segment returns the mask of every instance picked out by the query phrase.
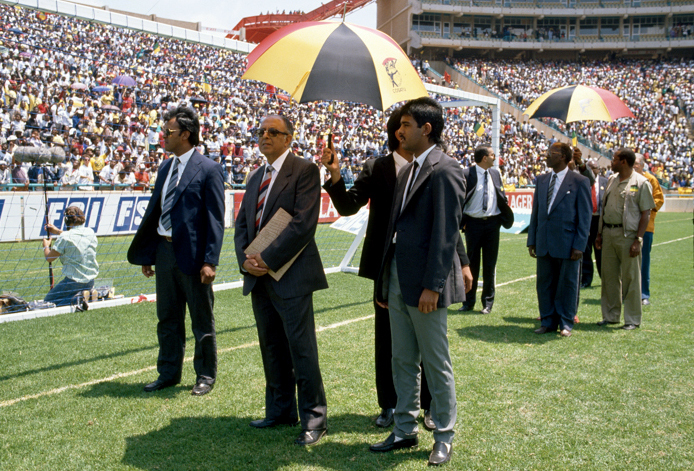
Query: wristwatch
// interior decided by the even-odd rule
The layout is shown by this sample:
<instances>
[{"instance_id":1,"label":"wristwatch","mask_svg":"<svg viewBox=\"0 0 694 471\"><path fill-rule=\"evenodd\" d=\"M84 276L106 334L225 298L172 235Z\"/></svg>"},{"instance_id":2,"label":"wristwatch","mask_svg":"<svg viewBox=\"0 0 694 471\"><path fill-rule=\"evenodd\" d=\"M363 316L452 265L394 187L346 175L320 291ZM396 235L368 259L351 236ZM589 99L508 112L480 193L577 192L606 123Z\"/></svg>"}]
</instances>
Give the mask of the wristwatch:
<instances>
[{"instance_id":1,"label":"wristwatch","mask_svg":"<svg viewBox=\"0 0 694 471\"><path fill-rule=\"evenodd\" d=\"M643 242L643 238L638 236L634 239L637 241L641 243Z\"/></svg>"}]
</instances>

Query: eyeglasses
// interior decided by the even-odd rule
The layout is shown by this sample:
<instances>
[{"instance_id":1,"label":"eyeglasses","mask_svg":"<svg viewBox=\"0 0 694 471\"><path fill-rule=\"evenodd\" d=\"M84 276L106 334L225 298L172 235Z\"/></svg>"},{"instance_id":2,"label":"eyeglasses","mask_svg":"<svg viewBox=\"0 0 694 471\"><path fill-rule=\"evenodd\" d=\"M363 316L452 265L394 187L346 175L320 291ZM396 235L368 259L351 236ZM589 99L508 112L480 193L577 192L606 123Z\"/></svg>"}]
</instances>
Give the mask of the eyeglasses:
<instances>
[{"instance_id":1,"label":"eyeglasses","mask_svg":"<svg viewBox=\"0 0 694 471\"><path fill-rule=\"evenodd\" d=\"M255 131L255 135L259 138L261 138L267 133L268 136L272 138L276 137L280 134L285 135L290 135L289 133L280 131L274 128L262 129L264 128L260 128L256 130Z\"/></svg>"},{"instance_id":2,"label":"eyeglasses","mask_svg":"<svg viewBox=\"0 0 694 471\"><path fill-rule=\"evenodd\" d=\"M168 137L172 135L174 132L179 131L183 131L180 129L175 129L173 130L168 128L164 128L163 131L164 137Z\"/></svg>"}]
</instances>

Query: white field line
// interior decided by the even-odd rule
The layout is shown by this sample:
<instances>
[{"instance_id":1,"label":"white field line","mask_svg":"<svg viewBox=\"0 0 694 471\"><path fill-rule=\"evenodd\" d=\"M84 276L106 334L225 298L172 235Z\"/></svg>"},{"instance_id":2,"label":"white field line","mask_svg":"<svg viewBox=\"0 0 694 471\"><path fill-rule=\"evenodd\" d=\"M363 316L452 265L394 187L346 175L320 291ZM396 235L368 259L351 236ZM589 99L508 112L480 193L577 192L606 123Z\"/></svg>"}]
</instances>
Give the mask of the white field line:
<instances>
[{"instance_id":1,"label":"white field line","mask_svg":"<svg viewBox=\"0 0 694 471\"><path fill-rule=\"evenodd\" d=\"M0 402L0 408L10 406L20 402L52 395L58 394L71 389L78 389L122 378L136 375L145 372L155 370L157 366L152 366L141 369L117 374L107 377L86 382L62 387L47 391L31 395L24 396L6 401ZM370 319L375 316L371 315L343 321L325 326L316 327L316 332L320 332L337 328L353 323ZM258 346L258 341L248 343L224 349L218 350L218 354L251 347ZM498 284L495 286L500 287L536 278L536 274ZM692 238L693 236L686 237L664 242L652 245L654 246L663 245ZM192 357L186 357L183 362L192 361ZM480 287L477 291L481 291Z\"/></svg>"}]
</instances>

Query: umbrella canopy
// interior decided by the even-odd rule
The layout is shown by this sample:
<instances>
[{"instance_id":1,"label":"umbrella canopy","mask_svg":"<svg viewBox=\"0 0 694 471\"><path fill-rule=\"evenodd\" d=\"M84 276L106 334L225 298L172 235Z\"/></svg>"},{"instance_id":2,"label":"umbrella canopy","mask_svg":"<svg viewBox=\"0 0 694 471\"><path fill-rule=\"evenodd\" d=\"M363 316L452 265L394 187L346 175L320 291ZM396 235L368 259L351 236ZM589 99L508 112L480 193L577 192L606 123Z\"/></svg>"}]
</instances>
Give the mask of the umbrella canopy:
<instances>
[{"instance_id":1,"label":"umbrella canopy","mask_svg":"<svg viewBox=\"0 0 694 471\"><path fill-rule=\"evenodd\" d=\"M15 27L11 27L13 28L9 28L8 31L19 35L22 34L27 34L20 29Z\"/></svg>"},{"instance_id":2,"label":"umbrella canopy","mask_svg":"<svg viewBox=\"0 0 694 471\"><path fill-rule=\"evenodd\" d=\"M207 104L208 102L209 101L201 97L195 96L189 99L191 100L188 100L192 103Z\"/></svg>"},{"instance_id":3,"label":"umbrella canopy","mask_svg":"<svg viewBox=\"0 0 694 471\"><path fill-rule=\"evenodd\" d=\"M136 85L136 81L131 77L126 75L122 75L115 77L112 81L113 84L129 87L135 86Z\"/></svg>"},{"instance_id":4,"label":"umbrella canopy","mask_svg":"<svg viewBox=\"0 0 694 471\"><path fill-rule=\"evenodd\" d=\"M242 78L265 82L286 90L298 102L337 100L365 103L383 111L398 102L428 95L420 78L407 56L396 42L389 36L377 30L346 23L320 21L298 23L280 29L263 40L248 56L248 67Z\"/></svg>"},{"instance_id":5,"label":"umbrella canopy","mask_svg":"<svg viewBox=\"0 0 694 471\"><path fill-rule=\"evenodd\" d=\"M110 92L112 88L109 86L97 86L92 89L93 92L101 93L106 92Z\"/></svg>"},{"instance_id":6,"label":"umbrella canopy","mask_svg":"<svg viewBox=\"0 0 694 471\"><path fill-rule=\"evenodd\" d=\"M120 108L114 105L105 105L101 106L102 111L103 110L109 110L120 111Z\"/></svg>"},{"instance_id":7,"label":"umbrella canopy","mask_svg":"<svg viewBox=\"0 0 694 471\"><path fill-rule=\"evenodd\" d=\"M71 83L71 88L77 90L85 90L89 87L85 84L80 82L76 82L72 84Z\"/></svg>"},{"instance_id":8,"label":"umbrella canopy","mask_svg":"<svg viewBox=\"0 0 694 471\"><path fill-rule=\"evenodd\" d=\"M572 85L551 90L538 98L523 112L531 118L540 118L544 117L560 119L567 123L578 121L607 121L611 122L618 118L629 117L634 118L633 114L615 94L601 88L579 85Z\"/></svg>"}]
</instances>

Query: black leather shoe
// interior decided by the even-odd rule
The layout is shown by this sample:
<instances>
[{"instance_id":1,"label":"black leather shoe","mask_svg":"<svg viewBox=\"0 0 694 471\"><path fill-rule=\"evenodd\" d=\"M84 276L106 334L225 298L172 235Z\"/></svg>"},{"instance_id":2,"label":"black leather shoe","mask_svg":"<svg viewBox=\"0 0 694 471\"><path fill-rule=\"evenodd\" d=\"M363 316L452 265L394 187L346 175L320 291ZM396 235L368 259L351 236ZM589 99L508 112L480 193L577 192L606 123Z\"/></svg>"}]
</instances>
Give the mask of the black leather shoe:
<instances>
[{"instance_id":1,"label":"black leather shoe","mask_svg":"<svg viewBox=\"0 0 694 471\"><path fill-rule=\"evenodd\" d=\"M640 325L630 324L626 324L620 328L623 330L634 330L640 327L638 326Z\"/></svg>"},{"instance_id":2,"label":"black leather shoe","mask_svg":"<svg viewBox=\"0 0 694 471\"><path fill-rule=\"evenodd\" d=\"M472 311L473 307L465 304L464 304L457 310L463 312Z\"/></svg>"},{"instance_id":3,"label":"black leather shoe","mask_svg":"<svg viewBox=\"0 0 694 471\"><path fill-rule=\"evenodd\" d=\"M152 392L170 387L174 386L179 383L175 381L166 381L159 379L144 386L144 392Z\"/></svg>"},{"instance_id":4,"label":"black leather shoe","mask_svg":"<svg viewBox=\"0 0 694 471\"><path fill-rule=\"evenodd\" d=\"M490 307L486 307L481 310L481 314L489 314L491 313L491 309Z\"/></svg>"},{"instance_id":5,"label":"black leather shoe","mask_svg":"<svg viewBox=\"0 0 694 471\"><path fill-rule=\"evenodd\" d=\"M450 451L444 442L437 441L434 445L433 449L429 457L428 464L430 466L437 466L441 465L450 461L452 452L452 445L447 445L450 446Z\"/></svg>"},{"instance_id":6,"label":"black leather shoe","mask_svg":"<svg viewBox=\"0 0 694 471\"><path fill-rule=\"evenodd\" d=\"M298 423L298 419L289 419L283 418L275 419L264 418L249 422L249 426L260 429L265 428L269 428L278 426L283 425L287 425L294 426Z\"/></svg>"},{"instance_id":7,"label":"black leather shoe","mask_svg":"<svg viewBox=\"0 0 694 471\"><path fill-rule=\"evenodd\" d=\"M303 430L299 436L295 440L295 444L302 446L308 446L316 444L325 434L326 436L326 430Z\"/></svg>"},{"instance_id":8,"label":"black leather shoe","mask_svg":"<svg viewBox=\"0 0 694 471\"><path fill-rule=\"evenodd\" d=\"M414 447L418 445L418 439L416 436L413 438L405 438L395 442L395 434L391 433L385 441L374 444L370 446L370 451L375 452L388 452L394 450L405 448L409 448Z\"/></svg>"},{"instance_id":9,"label":"black leather shoe","mask_svg":"<svg viewBox=\"0 0 694 471\"><path fill-rule=\"evenodd\" d=\"M598 326L603 326L609 324L618 324L618 322L609 322L605 320L602 320L598 322L597 323Z\"/></svg>"},{"instance_id":10,"label":"black leather shoe","mask_svg":"<svg viewBox=\"0 0 694 471\"><path fill-rule=\"evenodd\" d=\"M191 394L195 396L200 396L210 393L213 388L213 384L209 384L200 382L193 387Z\"/></svg>"},{"instance_id":11,"label":"black leather shoe","mask_svg":"<svg viewBox=\"0 0 694 471\"><path fill-rule=\"evenodd\" d=\"M534 333L539 334L544 334L549 333L556 332L557 329L556 328L552 329L549 327L545 327L543 326L539 328L535 330L534 329Z\"/></svg>"},{"instance_id":12,"label":"black leather shoe","mask_svg":"<svg viewBox=\"0 0 694 471\"><path fill-rule=\"evenodd\" d=\"M423 424L425 428L426 429L430 431L434 431L436 428L435 424L431 416L431 411L429 410L425 410L424 413Z\"/></svg>"},{"instance_id":13,"label":"black leather shoe","mask_svg":"<svg viewBox=\"0 0 694 471\"><path fill-rule=\"evenodd\" d=\"M382 409L381 413L376 419L376 425L382 428L386 428L392 425L394 420L394 408L388 408L386 409Z\"/></svg>"}]
</instances>

